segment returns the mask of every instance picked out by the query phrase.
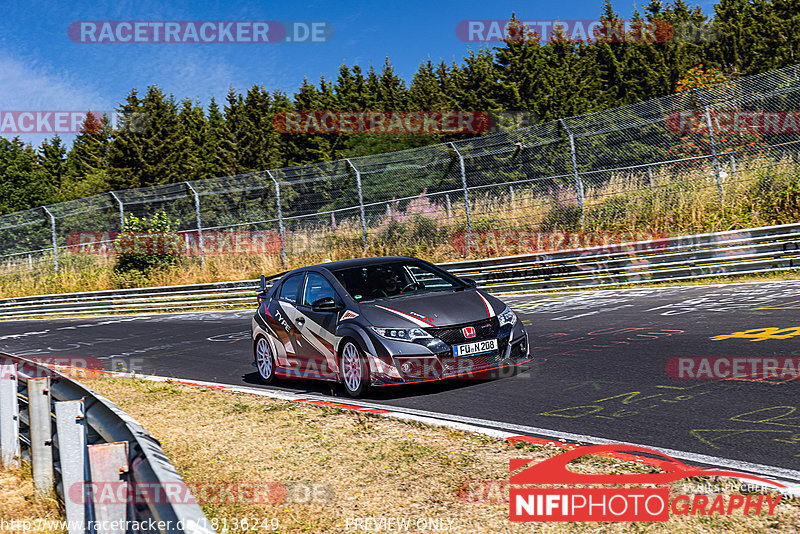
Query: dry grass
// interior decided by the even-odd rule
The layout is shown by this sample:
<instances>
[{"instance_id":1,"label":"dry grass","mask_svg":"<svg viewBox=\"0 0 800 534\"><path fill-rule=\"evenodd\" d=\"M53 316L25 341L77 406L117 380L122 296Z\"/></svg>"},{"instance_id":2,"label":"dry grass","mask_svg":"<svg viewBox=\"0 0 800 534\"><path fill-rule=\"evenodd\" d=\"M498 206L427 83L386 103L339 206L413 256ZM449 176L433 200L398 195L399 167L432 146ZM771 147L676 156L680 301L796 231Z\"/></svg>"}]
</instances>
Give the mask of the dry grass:
<instances>
[{"instance_id":1,"label":"dry grass","mask_svg":"<svg viewBox=\"0 0 800 534\"><path fill-rule=\"evenodd\" d=\"M508 521L508 504L463 502L456 495L469 481L508 480L508 459L521 457L542 460L558 452L546 447L515 448L505 442L467 433L409 423L368 414L276 400L258 396L193 388L175 384L103 377L87 381L88 385L111 399L140 422L162 442L165 451L187 482L269 482L317 484L333 489L333 498L319 502L284 502L276 505L250 504L204 505L208 518L278 518L281 532L348 532L346 518L379 518L437 519L452 522L450 532L596 532L744 532L782 531L793 532L800 530L800 503L782 500L774 517L673 517L668 523L640 524L513 524ZM650 469L614 460L597 458L580 461L577 469L591 472L618 473Z\"/></svg>"},{"instance_id":2,"label":"dry grass","mask_svg":"<svg viewBox=\"0 0 800 534\"><path fill-rule=\"evenodd\" d=\"M51 496L38 496L34 489L30 469L24 464L22 468L0 467L0 533L7 534L27 534L33 530L24 526L26 521L30 525L45 525L42 520L52 520L56 521L65 519L62 508L56 499ZM44 528L36 531L46 533L65 532L64 530Z\"/></svg>"},{"instance_id":3,"label":"dry grass","mask_svg":"<svg viewBox=\"0 0 800 534\"><path fill-rule=\"evenodd\" d=\"M519 187L512 196L506 188L472 195L471 210L474 231L494 230L518 232L576 231L637 232L672 236L800 221L800 187L797 181L798 164L787 158L777 161L764 159L740 163L736 174L729 177L723 185L724 204L720 206L715 182L706 169L687 170L679 173L664 169L653 173L653 186L649 188L646 174L614 174L595 186L586 178L583 227L573 192L569 187L547 190ZM282 266L279 255L207 255L204 267L197 257L184 257L177 266L152 272L149 276L113 273L114 257L61 251L59 273L53 273L50 256L43 256L30 265L26 257L0 266L0 298L28 295L250 279L327 259L335 260L355 257L398 254L419 256L435 262L464 259L453 245L453 237L466 229L464 206L453 196L450 210L446 209L443 196L434 196L414 200L407 206L394 208L393 217L400 217L400 224L392 226L392 219L382 214L369 229L369 247L363 248L361 223L354 217L338 220L335 228L326 222L312 222L287 234L288 263ZM476 258L527 252L523 250L487 250L469 255Z\"/></svg>"}]
</instances>

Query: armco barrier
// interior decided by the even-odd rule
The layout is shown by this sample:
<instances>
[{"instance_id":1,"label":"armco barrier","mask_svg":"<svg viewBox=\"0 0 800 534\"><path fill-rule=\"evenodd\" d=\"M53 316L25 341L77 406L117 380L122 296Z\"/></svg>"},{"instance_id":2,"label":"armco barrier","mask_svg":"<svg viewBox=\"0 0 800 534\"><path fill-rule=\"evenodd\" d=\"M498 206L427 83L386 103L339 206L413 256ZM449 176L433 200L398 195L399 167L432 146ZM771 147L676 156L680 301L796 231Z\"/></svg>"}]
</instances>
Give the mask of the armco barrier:
<instances>
[{"instance_id":1,"label":"armco barrier","mask_svg":"<svg viewBox=\"0 0 800 534\"><path fill-rule=\"evenodd\" d=\"M186 486L181 477L165 455L158 441L127 414L108 400L59 372L26 359L0 353L0 457L4 464L18 465L22 461L30 462L36 490L46 494L55 490L64 503L70 534L97 532L158 532L204 534L214 531L197 503L178 502L145 492L134 499L92 499L84 490L92 484L110 483L117 486L161 488ZM113 528L128 524L139 528Z\"/></svg>"},{"instance_id":2,"label":"armco barrier","mask_svg":"<svg viewBox=\"0 0 800 534\"><path fill-rule=\"evenodd\" d=\"M800 269L800 223L675 237L561 251L479 260L444 263L439 265L455 274L475 279L481 287L494 292L548 291L570 288L592 288L613 285L685 280Z\"/></svg>"},{"instance_id":3,"label":"armco barrier","mask_svg":"<svg viewBox=\"0 0 800 534\"><path fill-rule=\"evenodd\" d=\"M675 237L542 253L441 263L442 267L457 275L475 279L482 289L498 293L560 290L574 288L594 288L612 285L687 280L800 269L800 223ZM254 293L258 280L105 291L0 299L0 319L24 319L36 317L59 317L128 313L185 312L241 308L255 305ZM276 281L280 274L269 278Z\"/></svg>"}]
</instances>

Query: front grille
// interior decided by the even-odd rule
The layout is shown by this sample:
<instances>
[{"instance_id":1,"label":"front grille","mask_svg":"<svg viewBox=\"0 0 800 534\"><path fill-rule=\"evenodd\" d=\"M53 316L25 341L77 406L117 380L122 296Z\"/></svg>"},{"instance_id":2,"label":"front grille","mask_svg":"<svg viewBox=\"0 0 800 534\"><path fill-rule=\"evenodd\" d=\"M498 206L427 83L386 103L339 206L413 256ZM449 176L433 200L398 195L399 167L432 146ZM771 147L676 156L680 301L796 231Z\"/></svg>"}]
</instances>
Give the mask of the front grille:
<instances>
[{"instance_id":1,"label":"front grille","mask_svg":"<svg viewBox=\"0 0 800 534\"><path fill-rule=\"evenodd\" d=\"M474 356L462 357L455 357L448 355L442 358L443 368L443 374L446 376L455 374L468 376L472 373L477 372L498 366L506 362L504 357L508 343L501 342L498 351Z\"/></svg>"},{"instance_id":2,"label":"front grille","mask_svg":"<svg viewBox=\"0 0 800 534\"><path fill-rule=\"evenodd\" d=\"M448 345L453 345L461 343L493 338L497 336L497 318L493 318L449 327L426 328L426 331L433 336L441 340ZM475 328L475 337L469 338L465 338L462 329L466 327L471 327Z\"/></svg>"}]
</instances>

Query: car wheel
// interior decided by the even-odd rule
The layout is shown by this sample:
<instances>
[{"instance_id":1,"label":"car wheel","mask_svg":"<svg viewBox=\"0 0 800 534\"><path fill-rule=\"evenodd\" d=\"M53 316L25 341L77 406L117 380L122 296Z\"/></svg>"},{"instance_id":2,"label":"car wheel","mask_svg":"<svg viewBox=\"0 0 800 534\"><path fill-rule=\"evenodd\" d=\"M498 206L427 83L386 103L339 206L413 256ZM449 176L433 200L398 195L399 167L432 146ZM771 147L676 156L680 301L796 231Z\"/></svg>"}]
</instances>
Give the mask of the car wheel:
<instances>
[{"instance_id":1,"label":"car wheel","mask_svg":"<svg viewBox=\"0 0 800 534\"><path fill-rule=\"evenodd\" d=\"M269 341L263 336L259 336L256 341L254 352L255 361L259 377L262 383L267 384L274 382L275 378L275 361Z\"/></svg>"},{"instance_id":2,"label":"car wheel","mask_svg":"<svg viewBox=\"0 0 800 534\"><path fill-rule=\"evenodd\" d=\"M341 353L340 362L341 378L346 391L351 397L357 398L363 396L369 388L369 371L367 361L359 347L352 341L347 341L344 346Z\"/></svg>"}]
</instances>

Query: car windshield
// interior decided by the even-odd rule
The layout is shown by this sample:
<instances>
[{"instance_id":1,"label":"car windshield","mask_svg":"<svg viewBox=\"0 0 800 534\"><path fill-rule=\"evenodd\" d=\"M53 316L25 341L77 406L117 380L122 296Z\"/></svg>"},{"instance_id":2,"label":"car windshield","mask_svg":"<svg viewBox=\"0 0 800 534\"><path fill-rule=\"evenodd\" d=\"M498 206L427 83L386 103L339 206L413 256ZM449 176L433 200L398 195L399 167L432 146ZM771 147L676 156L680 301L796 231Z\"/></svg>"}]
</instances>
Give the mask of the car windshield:
<instances>
[{"instance_id":1,"label":"car windshield","mask_svg":"<svg viewBox=\"0 0 800 534\"><path fill-rule=\"evenodd\" d=\"M446 291L465 288L455 277L434 270L430 267L420 263L402 262L369 265L340 269L332 272L355 300L360 301L389 298L439 291Z\"/></svg>"}]
</instances>

